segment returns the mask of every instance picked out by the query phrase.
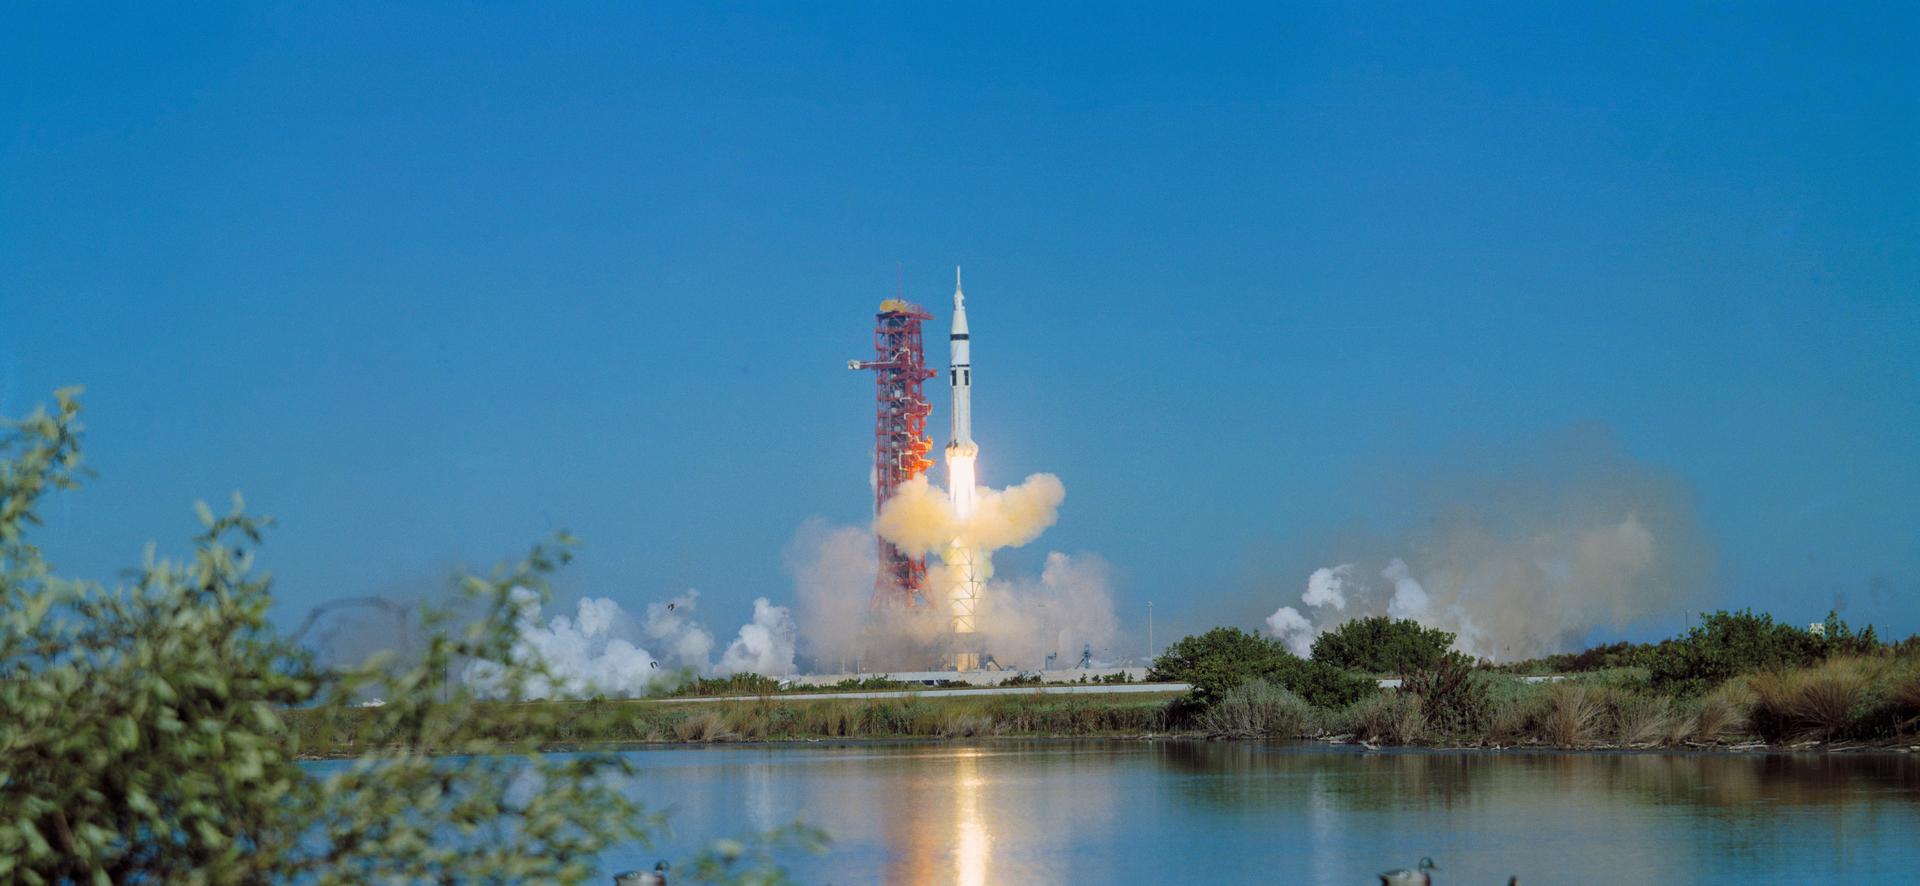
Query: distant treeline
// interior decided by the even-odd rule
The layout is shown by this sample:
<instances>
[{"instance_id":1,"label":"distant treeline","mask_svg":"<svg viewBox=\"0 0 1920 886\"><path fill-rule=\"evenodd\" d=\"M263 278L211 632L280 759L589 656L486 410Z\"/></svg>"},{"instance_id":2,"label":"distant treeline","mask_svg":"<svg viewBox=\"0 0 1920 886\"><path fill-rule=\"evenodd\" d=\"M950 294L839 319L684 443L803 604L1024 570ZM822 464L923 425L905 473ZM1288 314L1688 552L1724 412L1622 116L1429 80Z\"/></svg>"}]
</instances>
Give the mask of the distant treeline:
<instances>
[{"instance_id":1,"label":"distant treeline","mask_svg":"<svg viewBox=\"0 0 1920 886\"><path fill-rule=\"evenodd\" d=\"M1920 637L1886 644L1870 626L1856 631L1834 613L1816 630L1778 622L1769 615L1746 610L1709 613L1683 635L1652 644L1620 643L1508 665L1480 664L1450 650L1454 635L1405 620L1371 618L1352 621L1316 639L1308 658L1294 656L1279 642L1230 627L1184 638L1157 660L1151 678L1190 682L1194 690L1171 706L1169 723L1219 737L1329 737L1371 742L1458 745L1538 745L1559 747L1892 742L1908 740L1920 725ZM1404 673L1400 686L1381 690L1371 674ZM1532 681L1520 675L1555 675Z\"/></svg>"}]
</instances>

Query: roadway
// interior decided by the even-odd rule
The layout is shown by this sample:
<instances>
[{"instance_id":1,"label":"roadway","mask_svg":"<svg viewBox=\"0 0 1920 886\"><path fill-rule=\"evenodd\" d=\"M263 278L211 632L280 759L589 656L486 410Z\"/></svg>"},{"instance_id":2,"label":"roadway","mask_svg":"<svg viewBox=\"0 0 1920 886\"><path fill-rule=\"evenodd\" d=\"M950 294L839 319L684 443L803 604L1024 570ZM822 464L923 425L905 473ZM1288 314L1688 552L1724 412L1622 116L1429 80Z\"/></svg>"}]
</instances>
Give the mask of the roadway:
<instances>
[{"instance_id":1,"label":"roadway","mask_svg":"<svg viewBox=\"0 0 1920 886\"><path fill-rule=\"evenodd\" d=\"M785 701L800 701L824 699L870 699L909 695L924 697L1054 694L1096 694L1179 693L1188 691L1192 686L1185 683L1125 683L1121 684L1081 684L1042 686L1008 686L957 688L940 688L804 693L778 693L765 696L743 695L716 697L684 697L647 700L659 703L682 703L759 700L763 698Z\"/></svg>"},{"instance_id":2,"label":"roadway","mask_svg":"<svg viewBox=\"0 0 1920 886\"><path fill-rule=\"evenodd\" d=\"M948 697L981 695L1182 693L1191 689L1190 684L1173 682L1157 683L1077 684L1034 686L996 686L986 687L903 689L801 693L778 693L765 696L747 695L712 697L687 697L644 700L659 703L684 703L759 700L763 698L786 701L826 699L871 699L907 695L923 697ZM1530 683L1559 681L1565 677L1555 676L1522 676L1520 680ZM1398 678L1382 678L1377 681L1382 688L1396 688L1403 682Z\"/></svg>"}]
</instances>

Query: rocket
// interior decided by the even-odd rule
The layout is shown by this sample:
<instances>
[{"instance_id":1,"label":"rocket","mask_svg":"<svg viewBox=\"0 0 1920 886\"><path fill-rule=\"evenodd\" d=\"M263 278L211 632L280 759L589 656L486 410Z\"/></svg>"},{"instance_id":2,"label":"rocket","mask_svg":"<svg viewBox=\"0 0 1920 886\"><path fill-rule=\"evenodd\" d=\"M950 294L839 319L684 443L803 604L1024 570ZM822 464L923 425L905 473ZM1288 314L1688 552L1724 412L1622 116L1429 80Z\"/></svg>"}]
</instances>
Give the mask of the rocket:
<instances>
[{"instance_id":1,"label":"rocket","mask_svg":"<svg viewBox=\"0 0 1920 886\"><path fill-rule=\"evenodd\" d=\"M971 379L969 331L960 274L960 268L956 265L956 287L953 297L953 311L950 337L950 380L952 391L951 433L948 449L963 456L970 456L978 452L971 434Z\"/></svg>"},{"instance_id":2,"label":"rocket","mask_svg":"<svg viewBox=\"0 0 1920 886\"><path fill-rule=\"evenodd\" d=\"M949 477L948 491L955 515L964 521L973 515L976 503L976 458L979 450L971 434L971 375L969 331L959 270L957 266L950 337L950 381L952 393L951 439L945 451ZM962 539L955 539L941 556L952 573L948 599L955 642L953 663L956 670L967 671L980 667L982 658L978 619L985 575L985 552L975 550Z\"/></svg>"}]
</instances>

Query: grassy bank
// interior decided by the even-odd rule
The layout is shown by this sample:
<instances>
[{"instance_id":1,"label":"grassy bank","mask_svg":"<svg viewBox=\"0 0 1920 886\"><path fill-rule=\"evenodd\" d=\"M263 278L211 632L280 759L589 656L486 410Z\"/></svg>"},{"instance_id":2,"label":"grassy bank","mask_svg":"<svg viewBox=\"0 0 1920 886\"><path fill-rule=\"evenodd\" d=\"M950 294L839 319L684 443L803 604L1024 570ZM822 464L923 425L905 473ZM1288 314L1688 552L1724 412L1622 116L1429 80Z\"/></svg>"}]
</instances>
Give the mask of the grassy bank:
<instances>
[{"instance_id":1,"label":"grassy bank","mask_svg":"<svg viewBox=\"0 0 1920 886\"><path fill-rule=\"evenodd\" d=\"M1400 689L1381 691L1339 708L1316 707L1290 691L1260 679L1246 681L1193 716L1196 729L1215 737L1317 737L1385 744L1500 747L1613 748L1714 747L1764 745L1778 747L1906 746L1920 740L1920 660L1902 657L1838 657L1808 667L1770 669L1736 676L1701 694L1658 689L1644 670L1627 668L1574 676L1552 683L1533 683L1482 670L1441 668L1411 676Z\"/></svg>"},{"instance_id":2,"label":"grassy bank","mask_svg":"<svg viewBox=\"0 0 1920 886\"><path fill-rule=\"evenodd\" d=\"M456 713L460 725L450 744L479 739L496 742L531 741L554 744L606 742L691 742L827 738L923 738L997 736L1132 736L1169 731L1169 694L994 695L925 698L910 694L876 699L764 699L666 704L637 700L557 701L473 704ZM300 754L310 756L345 756L393 743L376 708L316 707L283 713Z\"/></svg>"}]
</instances>

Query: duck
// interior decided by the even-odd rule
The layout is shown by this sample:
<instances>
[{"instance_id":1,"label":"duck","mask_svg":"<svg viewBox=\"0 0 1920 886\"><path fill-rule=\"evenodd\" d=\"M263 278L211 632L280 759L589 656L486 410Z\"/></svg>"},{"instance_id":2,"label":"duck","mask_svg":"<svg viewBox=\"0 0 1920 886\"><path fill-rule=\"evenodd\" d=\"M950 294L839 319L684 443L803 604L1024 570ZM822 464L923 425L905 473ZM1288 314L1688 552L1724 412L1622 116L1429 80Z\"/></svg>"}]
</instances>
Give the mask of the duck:
<instances>
[{"instance_id":1,"label":"duck","mask_svg":"<svg viewBox=\"0 0 1920 886\"><path fill-rule=\"evenodd\" d=\"M667 861L661 860L656 863L652 871L629 871L618 874L614 877L615 886L667 886L670 866Z\"/></svg>"},{"instance_id":2,"label":"duck","mask_svg":"<svg viewBox=\"0 0 1920 886\"><path fill-rule=\"evenodd\" d=\"M1382 886L1431 886L1432 879L1428 871L1438 869L1430 857L1422 857L1414 870L1400 869L1384 872L1379 875Z\"/></svg>"}]
</instances>

